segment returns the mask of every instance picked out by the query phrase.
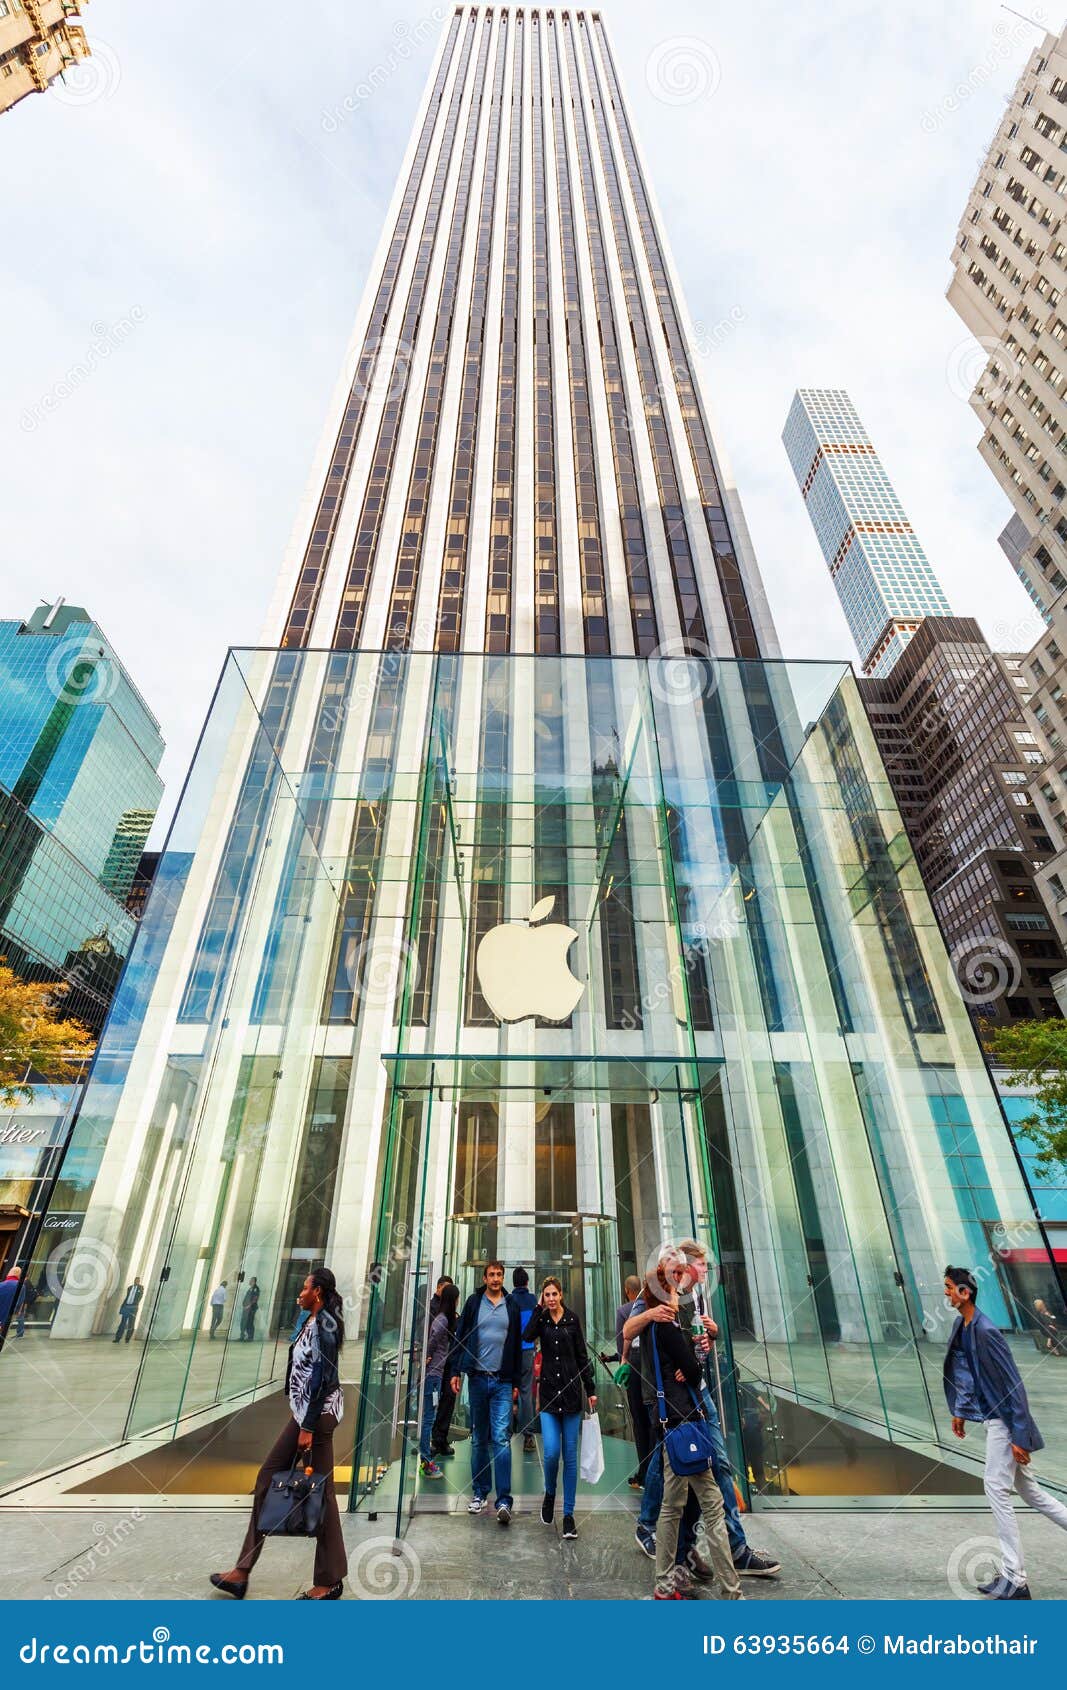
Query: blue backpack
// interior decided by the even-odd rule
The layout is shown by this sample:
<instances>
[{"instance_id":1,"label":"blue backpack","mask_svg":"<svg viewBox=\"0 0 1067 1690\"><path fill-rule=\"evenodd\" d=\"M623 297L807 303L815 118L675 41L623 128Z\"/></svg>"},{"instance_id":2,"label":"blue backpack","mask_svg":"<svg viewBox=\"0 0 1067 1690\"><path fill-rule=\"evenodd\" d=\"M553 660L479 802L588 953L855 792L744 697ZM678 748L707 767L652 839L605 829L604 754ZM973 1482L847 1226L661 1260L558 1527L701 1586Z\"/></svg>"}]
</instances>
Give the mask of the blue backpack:
<instances>
[{"instance_id":1,"label":"blue backpack","mask_svg":"<svg viewBox=\"0 0 1067 1690\"><path fill-rule=\"evenodd\" d=\"M712 1437L700 1399L692 1386L688 1387L699 1417L668 1429L666 1422L666 1404L656 1338L656 1322L651 1322L650 1327L658 1407L665 1454L674 1473L686 1477L706 1472L711 1468L713 1453Z\"/></svg>"}]
</instances>

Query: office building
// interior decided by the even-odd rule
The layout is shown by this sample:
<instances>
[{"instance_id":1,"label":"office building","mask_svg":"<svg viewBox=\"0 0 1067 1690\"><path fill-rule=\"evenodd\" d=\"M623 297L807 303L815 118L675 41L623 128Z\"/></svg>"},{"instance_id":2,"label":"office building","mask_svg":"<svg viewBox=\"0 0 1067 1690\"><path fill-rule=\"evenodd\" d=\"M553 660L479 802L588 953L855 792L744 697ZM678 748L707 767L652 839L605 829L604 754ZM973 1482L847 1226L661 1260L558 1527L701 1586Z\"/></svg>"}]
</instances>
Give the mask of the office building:
<instances>
[{"instance_id":1,"label":"office building","mask_svg":"<svg viewBox=\"0 0 1067 1690\"><path fill-rule=\"evenodd\" d=\"M1017 1230L1019 1261L989 1268L983 1302L1032 1359L1025 1278L1050 1259L849 667L782 660L736 491L701 394L690 324L600 13L502 5L449 11L261 649L230 653L71 1144L93 1189L79 1212L70 1274L104 1261L95 1295L59 1299L46 1359L82 1384L80 1423L21 1412L34 1347L0 1358L0 1403L25 1474L108 1449L93 1485L243 1489L262 1448L254 1413L277 1403L295 1294L311 1264L328 1260L347 1297L350 1408L339 1458L349 1500L402 1532L413 1508L445 1508L463 1467L432 1495L419 1481L410 1436L427 1287L445 1270L468 1292L491 1256L560 1274L596 1348L610 1347L621 1275L647 1270L667 1237L705 1236L722 1271L715 1300L747 1413L728 1373L726 1415L740 1482L752 1495L975 1490L981 1481L938 1406L943 1263L988 1257L996 1226ZM125 1388L98 1363L133 1273L147 1286ZM622 1398L602 1380L608 1495L625 1496L631 1457ZM262 1294L256 1338L239 1342L241 1288L255 1274ZM540 1463L517 1455L516 1493L541 1495ZM226 1280L221 1330L209 1338L206 1298ZM1050 1449L1044 1474L1067 1473L1067 1450ZM215 1460L189 1459L208 1426Z\"/></svg>"},{"instance_id":2,"label":"office building","mask_svg":"<svg viewBox=\"0 0 1067 1690\"><path fill-rule=\"evenodd\" d=\"M1020 656L992 652L973 618L925 618L888 677L859 683L930 897L943 929L959 987L977 1020L1004 1023L1059 1014L1051 981L1065 966L1063 942L1049 918L1037 881L1052 844L1028 787L1041 756L1024 712L1029 697Z\"/></svg>"},{"instance_id":3,"label":"office building","mask_svg":"<svg viewBox=\"0 0 1067 1690\"><path fill-rule=\"evenodd\" d=\"M0 115L29 94L45 92L64 71L91 54L83 27L71 20L80 15L85 0L0 0Z\"/></svg>"},{"instance_id":4,"label":"office building","mask_svg":"<svg viewBox=\"0 0 1067 1690\"><path fill-rule=\"evenodd\" d=\"M951 615L949 605L874 447L846 391L814 388L796 392L782 438L859 655L863 675L879 677L888 674L925 616Z\"/></svg>"},{"instance_id":5,"label":"office building","mask_svg":"<svg viewBox=\"0 0 1067 1690\"><path fill-rule=\"evenodd\" d=\"M9 964L24 978L63 983L65 1012L99 1033L135 926L125 907L142 844L163 791L157 771L163 748L159 727L103 633L84 609L61 602L40 606L26 621L0 621L0 947Z\"/></svg>"}]
</instances>

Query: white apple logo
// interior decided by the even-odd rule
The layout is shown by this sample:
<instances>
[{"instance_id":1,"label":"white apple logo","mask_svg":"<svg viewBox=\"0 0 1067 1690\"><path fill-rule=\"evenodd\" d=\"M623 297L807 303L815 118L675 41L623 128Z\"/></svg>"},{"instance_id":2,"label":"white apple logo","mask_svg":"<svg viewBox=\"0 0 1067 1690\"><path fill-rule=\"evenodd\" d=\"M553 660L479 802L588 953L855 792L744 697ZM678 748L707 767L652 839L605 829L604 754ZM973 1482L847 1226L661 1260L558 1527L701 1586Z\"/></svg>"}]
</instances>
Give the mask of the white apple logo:
<instances>
[{"instance_id":1,"label":"white apple logo","mask_svg":"<svg viewBox=\"0 0 1067 1690\"><path fill-rule=\"evenodd\" d=\"M576 978L567 964L567 954L578 933L572 928L561 923L542 925L554 906L555 896L551 895L535 903L524 923L503 923L490 930L480 942L476 957L476 969L479 986L492 1012L503 1022L515 1022L531 1016L562 1023L570 1016L585 990L585 983Z\"/></svg>"}]
</instances>

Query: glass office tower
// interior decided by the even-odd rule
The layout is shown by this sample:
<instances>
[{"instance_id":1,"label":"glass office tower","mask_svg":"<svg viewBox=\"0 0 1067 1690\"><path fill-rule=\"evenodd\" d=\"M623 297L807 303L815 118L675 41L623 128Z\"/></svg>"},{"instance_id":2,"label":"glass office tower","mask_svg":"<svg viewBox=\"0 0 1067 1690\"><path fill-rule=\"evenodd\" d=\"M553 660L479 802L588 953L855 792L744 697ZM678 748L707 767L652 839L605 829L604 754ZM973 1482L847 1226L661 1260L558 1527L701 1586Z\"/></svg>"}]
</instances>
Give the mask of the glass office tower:
<instances>
[{"instance_id":1,"label":"glass office tower","mask_svg":"<svg viewBox=\"0 0 1067 1690\"><path fill-rule=\"evenodd\" d=\"M448 1506L419 1492L412 1447L428 1292L442 1271L470 1290L490 1257L560 1275L598 1350L611 1348L622 1275L645 1272L666 1238L703 1237L716 1260L723 1405L741 1483L755 1496L973 1488L974 1477L946 1446L939 1392L942 1266L955 1258L982 1264L986 1302L1054 1394L1056 1360L1037 1355L1024 1307L996 1266L1004 1234L1055 1273L847 667L782 662L734 489L708 423L683 305L598 13L458 7L447 23L380 246L303 517L281 579L265 647L229 655L75 1133L93 1196L46 1350L49 1365L82 1379L84 1423L41 1416L6 1459L34 1472L94 1457L80 1487L238 1492L263 1448L241 1430L278 1397L295 1291L310 1266L327 1260L348 1299L346 1472L353 1507ZM603 1375L609 1468L601 1496L627 1496L624 1407ZM147 1288L132 1345L108 1350L123 1289L136 1273ZM0 1400L18 1413L22 1352L0 1359ZM213 1334L207 1299L225 1281L224 1317ZM254 1276L261 1297L250 1328L244 1299ZM540 1489L536 1463L517 1490Z\"/></svg>"}]
</instances>

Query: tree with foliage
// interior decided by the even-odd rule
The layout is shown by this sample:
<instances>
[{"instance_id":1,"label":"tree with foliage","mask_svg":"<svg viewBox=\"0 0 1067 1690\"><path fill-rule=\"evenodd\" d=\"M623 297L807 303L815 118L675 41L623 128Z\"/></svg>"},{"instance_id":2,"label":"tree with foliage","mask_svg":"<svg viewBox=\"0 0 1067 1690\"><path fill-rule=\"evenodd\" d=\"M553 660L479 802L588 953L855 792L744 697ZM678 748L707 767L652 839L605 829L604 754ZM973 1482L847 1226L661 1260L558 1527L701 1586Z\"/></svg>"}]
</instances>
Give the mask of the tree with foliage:
<instances>
[{"instance_id":1,"label":"tree with foliage","mask_svg":"<svg viewBox=\"0 0 1067 1690\"><path fill-rule=\"evenodd\" d=\"M987 1024L983 1029L987 1049L994 1060L1008 1069L1008 1084L1031 1090L1035 1106L1034 1113L1018 1123L1023 1132L1038 1147L1037 1166L1044 1173L1055 1173L1067 1170L1067 1019L1053 1018L995 1027Z\"/></svg>"},{"instance_id":2,"label":"tree with foliage","mask_svg":"<svg viewBox=\"0 0 1067 1690\"><path fill-rule=\"evenodd\" d=\"M93 1053L94 1041L89 1031L77 1020L60 1018L61 1010L56 986L49 982L22 982L0 957L0 1102L10 1106L33 1099L33 1086L28 1077L33 1071L52 1084L71 1083L81 1077L86 1059Z\"/></svg>"}]
</instances>

